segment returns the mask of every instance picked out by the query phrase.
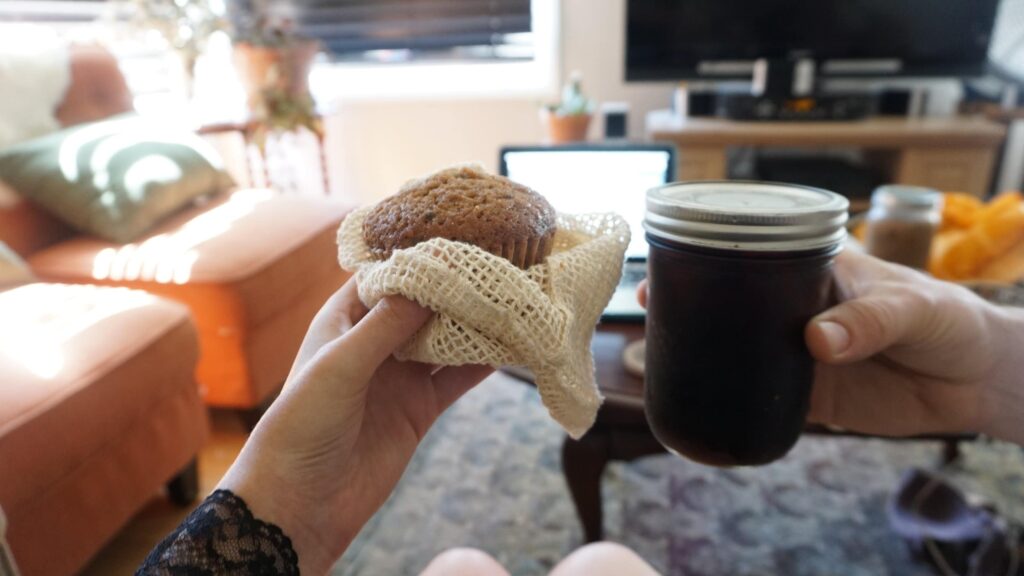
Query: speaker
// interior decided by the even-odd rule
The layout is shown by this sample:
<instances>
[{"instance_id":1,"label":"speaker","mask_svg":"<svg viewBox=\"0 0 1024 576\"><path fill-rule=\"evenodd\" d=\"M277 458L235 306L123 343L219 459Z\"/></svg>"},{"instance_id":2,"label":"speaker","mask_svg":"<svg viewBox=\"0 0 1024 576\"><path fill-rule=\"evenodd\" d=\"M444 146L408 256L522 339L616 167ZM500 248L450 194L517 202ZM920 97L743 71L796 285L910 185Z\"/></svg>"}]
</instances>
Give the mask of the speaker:
<instances>
[{"instance_id":1,"label":"speaker","mask_svg":"<svg viewBox=\"0 0 1024 576\"><path fill-rule=\"evenodd\" d=\"M716 115L717 95L713 90L699 90L687 87L681 86L676 88L673 98L673 108L676 115L680 117L707 117Z\"/></svg>"},{"instance_id":2,"label":"speaker","mask_svg":"<svg viewBox=\"0 0 1024 576\"><path fill-rule=\"evenodd\" d=\"M628 103L622 102L606 102L601 104L601 112L604 122L604 138L609 139L623 139L628 137L628 117L629 107Z\"/></svg>"},{"instance_id":3,"label":"speaker","mask_svg":"<svg viewBox=\"0 0 1024 576\"><path fill-rule=\"evenodd\" d=\"M716 115L716 110L717 94L709 92L691 92L689 96L688 109L689 107L689 116L694 117L706 117Z\"/></svg>"},{"instance_id":4,"label":"speaker","mask_svg":"<svg viewBox=\"0 0 1024 576\"><path fill-rule=\"evenodd\" d=\"M904 89L886 89L880 93L878 101L878 114L886 116L907 116L909 111L911 98L911 91Z\"/></svg>"},{"instance_id":5,"label":"speaker","mask_svg":"<svg viewBox=\"0 0 1024 576\"><path fill-rule=\"evenodd\" d=\"M893 116L914 117L924 115L928 93L925 88L889 88L881 91L878 96L877 114L885 116Z\"/></svg>"}]
</instances>

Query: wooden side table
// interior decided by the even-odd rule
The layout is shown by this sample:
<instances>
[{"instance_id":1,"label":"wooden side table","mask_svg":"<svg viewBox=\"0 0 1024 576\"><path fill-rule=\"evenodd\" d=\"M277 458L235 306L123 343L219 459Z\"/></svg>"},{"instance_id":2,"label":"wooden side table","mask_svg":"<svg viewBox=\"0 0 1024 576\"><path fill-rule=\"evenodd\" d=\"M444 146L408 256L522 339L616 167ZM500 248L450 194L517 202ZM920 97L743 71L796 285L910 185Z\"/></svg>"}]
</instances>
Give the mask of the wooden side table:
<instances>
[{"instance_id":1,"label":"wooden side table","mask_svg":"<svg viewBox=\"0 0 1024 576\"><path fill-rule=\"evenodd\" d=\"M601 541L603 534L603 512L600 489L603 472L610 461L630 461L644 456L663 453L665 449L656 441L646 421L643 405L643 380L627 372L621 360L623 350L627 344L645 337L643 324L602 324L597 327L592 343L598 385L605 399L592 429L577 442L566 436L562 446L563 472L583 528L585 542ZM976 435L964 434L960 435L929 435L905 438L885 438L894 441L932 440L943 443L942 463L950 463L959 456L959 442L974 439ZM834 431L820 426L809 425L805 432L822 435L869 437L861 434Z\"/></svg>"},{"instance_id":2,"label":"wooden side table","mask_svg":"<svg viewBox=\"0 0 1024 576\"><path fill-rule=\"evenodd\" d=\"M256 146L255 137L264 128L258 120L251 119L242 121L219 122L201 125L197 130L198 135L211 135L227 133L237 133L241 135L248 155L249 149L255 148L260 155L262 171L260 175L263 182L270 186L271 182L265 147ZM320 129L310 130L315 138L317 144L318 160L320 165L324 194L329 196L330 192L329 172L327 164L325 141L325 132L321 125ZM257 179L257 175L247 154L246 165L250 182L255 183ZM317 121L322 123L322 117L317 116Z\"/></svg>"},{"instance_id":3,"label":"wooden side table","mask_svg":"<svg viewBox=\"0 0 1024 576\"><path fill-rule=\"evenodd\" d=\"M674 143L677 147L677 176L678 180L726 179L726 149L741 146L802 148L847 147L860 149L896 183L932 187L944 191L961 191L984 197L988 190L1000 148L1005 138L1006 129L998 123L979 117L925 118L878 118L856 121L816 122L768 122L736 121L714 118L680 118L658 111L648 116L646 129L649 139Z\"/></svg>"}]
</instances>

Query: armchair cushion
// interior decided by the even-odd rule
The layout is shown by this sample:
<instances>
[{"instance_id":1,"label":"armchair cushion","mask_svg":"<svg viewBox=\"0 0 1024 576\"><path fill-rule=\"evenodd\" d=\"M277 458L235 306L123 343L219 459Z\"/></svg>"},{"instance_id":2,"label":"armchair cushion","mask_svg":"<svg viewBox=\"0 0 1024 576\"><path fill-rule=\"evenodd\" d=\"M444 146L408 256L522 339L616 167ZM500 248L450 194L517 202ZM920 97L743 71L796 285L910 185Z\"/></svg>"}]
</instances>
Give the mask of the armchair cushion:
<instances>
[{"instance_id":1,"label":"armchair cushion","mask_svg":"<svg viewBox=\"0 0 1024 576\"><path fill-rule=\"evenodd\" d=\"M35 251L74 235L74 230L39 207L26 200L4 182L0 176L0 240L6 243L15 252L24 257Z\"/></svg>"},{"instance_id":2,"label":"armchair cushion","mask_svg":"<svg viewBox=\"0 0 1024 576\"><path fill-rule=\"evenodd\" d=\"M190 307L200 335L201 353L197 374L206 403L220 407L250 408L268 397L284 381L309 322L329 295L339 287L346 277L336 262L335 232L349 207L323 198L281 196L265 189L246 189L219 196L205 206L189 209L175 216L138 243L119 245L88 237L78 237L35 253L29 259L30 266L41 278L63 282L110 284L138 288L185 303Z\"/></svg>"},{"instance_id":3,"label":"armchair cushion","mask_svg":"<svg viewBox=\"0 0 1024 576\"><path fill-rule=\"evenodd\" d=\"M33 275L23 260L0 240L0 288L15 284L20 284L29 282L33 279Z\"/></svg>"}]
</instances>

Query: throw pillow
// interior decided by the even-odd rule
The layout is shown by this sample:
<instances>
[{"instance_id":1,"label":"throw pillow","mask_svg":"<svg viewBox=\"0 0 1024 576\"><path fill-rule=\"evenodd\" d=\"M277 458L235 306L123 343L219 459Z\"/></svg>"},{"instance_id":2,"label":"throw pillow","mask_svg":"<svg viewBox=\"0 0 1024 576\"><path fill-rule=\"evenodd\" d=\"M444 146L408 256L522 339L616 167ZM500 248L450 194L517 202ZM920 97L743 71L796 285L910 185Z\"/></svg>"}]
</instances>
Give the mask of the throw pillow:
<instances>
[{"instance_id":1,"label":"throw pillow","mask_svg":"<svg viewBox=\"0 0 1024 576\"><path fill-rule=\"evenodd\" d=\"M4 243L0 241L0 288L15 284L19 284L33 281L35 278L27 265L19 256Z\"/></svg>"},{"instance_id":2,"label":"throw pillow","mask_svg":"<svg viewBox=\"0 0 1024 576\"><path fill-rule=\"evenodd\" d=\"M140 117L133 114L75 126L0 151L0 177L13 188L77 229L119 243L130 242L197 197L222 191L232 184L212 146L197 135L164 122Z\"/></svg>"}]
</instances>

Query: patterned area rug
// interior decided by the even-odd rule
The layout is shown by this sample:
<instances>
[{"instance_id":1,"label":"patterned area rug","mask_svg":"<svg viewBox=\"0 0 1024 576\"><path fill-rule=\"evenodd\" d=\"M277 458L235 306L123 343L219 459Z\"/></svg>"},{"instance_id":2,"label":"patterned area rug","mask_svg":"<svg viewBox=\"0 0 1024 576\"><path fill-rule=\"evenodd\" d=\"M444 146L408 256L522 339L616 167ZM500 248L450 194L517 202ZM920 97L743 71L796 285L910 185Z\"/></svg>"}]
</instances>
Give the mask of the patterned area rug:
<instances>
[{"instance_id":1,"label":"patterned area rug","mask_svg":"<svg viewBox=\"0 0 1024 576\"><path fill-rule=\"evenodd\" d=\"M910 558L902 542L889 531L885 515L886 500L904 470L913 466L928 467L937 462L940 450L937 444L805 437L785 460L757 469L717 470L664 454L610 467L603 482L606 538L628 545L668 576L754 575L914 576L932 574ZM391 499L366 527L331 573L343 576L416 575L437 553L454 546L473 546L490 552L516 576L543 574L582 541L581 530L560 471L561 430L547 416L534 389L503 375L496 375L476 388L444 415L425 440ZM1024 458L1019 448L994 441L965 445L963 460L943 473L963 489L986 496L1009 518L1024 520Z\"/></svg>"}]
</instances>

